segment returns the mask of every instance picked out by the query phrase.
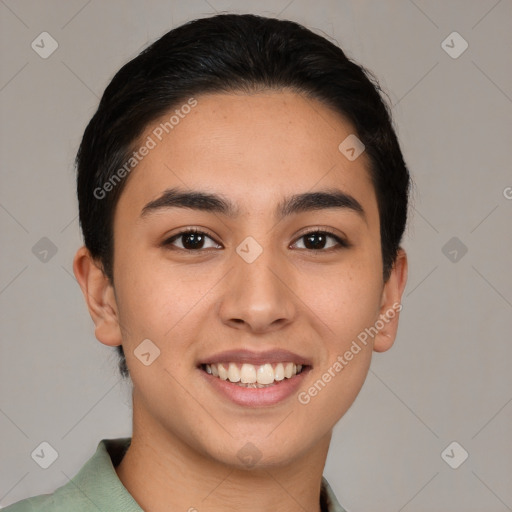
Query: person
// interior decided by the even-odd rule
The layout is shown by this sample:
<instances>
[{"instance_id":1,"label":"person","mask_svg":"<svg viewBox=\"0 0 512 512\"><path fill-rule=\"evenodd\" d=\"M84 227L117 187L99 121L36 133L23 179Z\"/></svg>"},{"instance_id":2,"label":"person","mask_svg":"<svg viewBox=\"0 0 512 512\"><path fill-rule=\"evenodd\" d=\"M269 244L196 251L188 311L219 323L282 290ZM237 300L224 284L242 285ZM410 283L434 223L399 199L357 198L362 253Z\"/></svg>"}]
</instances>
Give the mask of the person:
<instances>
[{"instance_id":1,"label":"person","mask_svg":"<svg viewBox=\"0 0 512 512\"><path fill-rule=\"evenodd\" d=\"M402 294L407 280L407 256L400 244L406 226L410 177L379 84L370 72L347 57L339 47L296 22L246 14L223 14L191 21L170 31L121 68L109 84L83 136L77 156L77 190L84 245L76 253L73 268L95 326L95 338L119 351L121 373L132 384L133 432L130 438L102 439L94 455L71 481L50 494L24 499L6 511L222 511L227 510L344 511L323 475L333 428L355 400L365 380L373 353L389 350L396 338Z\"/></svg>"}]
</instances>

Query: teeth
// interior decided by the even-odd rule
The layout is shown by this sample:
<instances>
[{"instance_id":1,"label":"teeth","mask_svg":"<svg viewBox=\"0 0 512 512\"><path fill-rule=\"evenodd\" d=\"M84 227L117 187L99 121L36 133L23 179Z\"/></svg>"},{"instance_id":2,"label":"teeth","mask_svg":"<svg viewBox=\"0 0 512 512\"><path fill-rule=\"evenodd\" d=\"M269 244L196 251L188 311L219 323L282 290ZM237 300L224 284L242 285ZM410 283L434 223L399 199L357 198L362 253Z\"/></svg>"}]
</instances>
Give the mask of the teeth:
<instances>
[{"instance_id":1,"label":"teeth","mask_svg":"<svg viewBox=\"0 0 512 512\"><path fill-rule=\"evenodd\" d=\"M213 367L217 366L218 373L220 378L223 380L227 380L228 378L228 373L224 366L222 364L216 365L212 365L214 364L210 365L212 368L212 375L213 373Z\"/></svg>"},{"instance_id":2,"label":"teeth","mask_svg":"<svg viewBox=\"0 0 512 512\"><path fill-rule=\"evenodd\" d=\"M255 383L257 380L257 374L256 370L254 366L249 364L243 364L241 368L241 373L240 371L241 378L241 382L244 383Z\"/></svg>"},{"instance_id":3,"label":"teeth","mask_svg":"<svg viewBox=\"0 0 512 512\"><path fill-rule=\"evenodd\" d=\"M278 363L276 366L274 373L274 377L276 381L280 381L284 379L285 378L284 371L284 367L282 363Z\"/></svg>"},{"instance_id":4,"label":"teeth","mask_svg":"<svg viewBox=\"0 0 512 512\"><path fill-rule=\"evenodd\" d=\"M229 363L228 372L228 378L230 382L235 383L240 381L241 380L240 375L240 371L235 363Z\"/></svg>"},{"instance_id":5,"label":"teeth","mask_svg":"<svg viewBox=\"0 0 512 512\"><path fill-rule=\"evenodd\" d=\"M270 384L275 381L274 380L274 371L272 367L272 365L267 363L268 364L263 365L258 368L257 375L257 382L260 384Z\"/></svg>"},{"instance_id":6,"label":"teeth","mask_svg":"<svg viewBox=\"0 0 512 512\"><path fill-rule=\"evenodd\" d=\"M240 368L237 363L231 362L230 363L212 364L206 364L204 367L207 373L224 380L228 380L233 383L237 383L246 387L264 387L283 380L291 378L302 371L304 365L297 365L291 362L285 363L277 363L274 368L270 363L257 366L247 363L243 363Z\"/></svg>"}]
</instances>

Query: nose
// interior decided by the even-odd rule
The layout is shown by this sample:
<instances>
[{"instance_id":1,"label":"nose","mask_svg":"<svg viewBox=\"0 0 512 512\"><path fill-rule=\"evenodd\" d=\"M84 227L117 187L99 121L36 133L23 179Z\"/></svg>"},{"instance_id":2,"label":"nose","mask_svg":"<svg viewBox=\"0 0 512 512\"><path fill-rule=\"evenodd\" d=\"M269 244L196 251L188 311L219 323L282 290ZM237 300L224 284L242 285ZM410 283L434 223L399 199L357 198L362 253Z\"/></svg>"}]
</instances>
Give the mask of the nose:
<instances>
[{"instance_id":1,"label":"nose","mask_svg":"<svg viewBox=\"0 0 512 512\"><path fill-rule=\"evenodd\" d=\"M250 264L237 254L233 254L234 267L226 277L221 303L218 311L223 323L231 327L253 333L271 332L282 328L292 322L295 317L297 310L294 300L292 276L290 269L286 268L285 262L278 262L272 255L270 250L264 250L260 256Z\"/></svg>"}]
</instances>

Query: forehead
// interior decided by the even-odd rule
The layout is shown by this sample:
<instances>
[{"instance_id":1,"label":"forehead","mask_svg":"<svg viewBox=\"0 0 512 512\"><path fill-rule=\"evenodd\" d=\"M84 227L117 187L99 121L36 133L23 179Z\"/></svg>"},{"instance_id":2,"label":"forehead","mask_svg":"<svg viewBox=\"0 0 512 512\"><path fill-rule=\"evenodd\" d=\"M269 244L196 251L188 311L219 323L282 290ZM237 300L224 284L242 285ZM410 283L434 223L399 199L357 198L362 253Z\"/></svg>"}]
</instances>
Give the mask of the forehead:
<instances>
[{"instance_id":1,"label":"forehead","mask_svg":"<svg viewBox=\"0 0 512 512\"><path fill-rule=\"evenodd\" d=\"M352 162L339 149L340 143L354 134L354 128L339 115L321 103L294 92L284 91L265 91L252 94L238 93L197 95L193 102L185 101L148 126L134 148L145 146L152 147L132 171L118 204L118 209L128 208L137 217L147 202L156 199L167 189L175 187L208 191L227 196L238 206L240 212L256 212L274 208L279 198L317 189L337 188L357 198L370 215L377 213L375 196L368 169L368 162L365 152Z\"/></svg>"}]
</instances>

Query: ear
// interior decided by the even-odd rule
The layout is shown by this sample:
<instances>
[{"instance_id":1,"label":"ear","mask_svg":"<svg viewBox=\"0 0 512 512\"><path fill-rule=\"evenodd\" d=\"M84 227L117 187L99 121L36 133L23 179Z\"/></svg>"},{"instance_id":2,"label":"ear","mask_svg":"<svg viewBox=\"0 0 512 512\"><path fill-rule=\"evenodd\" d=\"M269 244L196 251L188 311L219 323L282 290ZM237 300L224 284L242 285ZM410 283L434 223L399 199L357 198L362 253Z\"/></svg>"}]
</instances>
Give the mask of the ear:
<instances>
[{"instance_id":1,"label":"ear","mask_svg":"<svg viewBox=\"0 0 512 512\"><path fill-rule=\"evenodd\" d=\"M377 352L383 352L391 348L395 340L398 328L399 318L399 313L402 309L401 298L406 285L408 265L406 252L401 248L399 248L390 276L383 288L379 318L375 324L379 327L378 332L375 336L373 350Z\"/></svg>"},{"instance_id":2,"label":"ear","mask_svg":"<svg viewBox=\"0 0 512 512\"><path fill-rule=\"evenodd\" d=\"M106 345L113 346L121 345L122 341L121 331L118 319L118 311L113 287L101 268L92 257L88 249L84 245L77 252L74 258L73 265L73 270L76 278L80 286L85 299L92 319L95 325L95 335L98 340Z\"/></svg>"}]
</instances>

